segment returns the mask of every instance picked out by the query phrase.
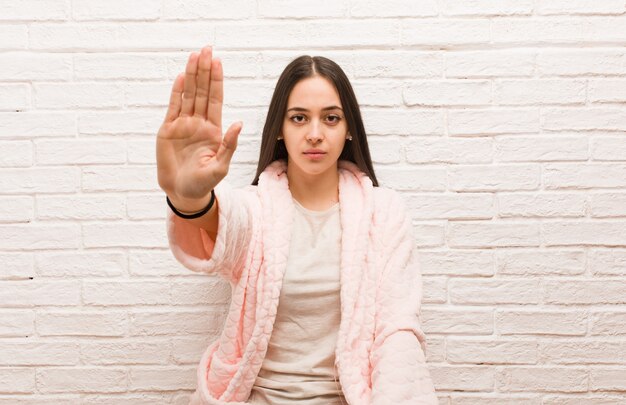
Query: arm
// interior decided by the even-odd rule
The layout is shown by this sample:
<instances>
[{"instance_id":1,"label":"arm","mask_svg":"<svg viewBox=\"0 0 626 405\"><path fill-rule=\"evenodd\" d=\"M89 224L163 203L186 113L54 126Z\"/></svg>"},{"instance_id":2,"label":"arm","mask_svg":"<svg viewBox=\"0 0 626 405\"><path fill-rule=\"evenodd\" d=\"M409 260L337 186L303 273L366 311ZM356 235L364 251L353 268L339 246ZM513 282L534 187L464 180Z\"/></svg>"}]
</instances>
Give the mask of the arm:
<instances>
[{"instance_id":1,"label":"arm","mask_svg":"<svg viewBox=\"0 0 626 405\"><path fill-rule=\"evenodd\" d=\"M372 404L437 405L438 401L425 359L426 342L419 318L420 314L422 294L422 281L411 234L411 223L399 195L395 191L390 191L386 207L387 218L380 222L382 238L379 259L383 270L379 277L377 287L375 338L371 353L372 375Z\"/></svg>"}]
</instances>

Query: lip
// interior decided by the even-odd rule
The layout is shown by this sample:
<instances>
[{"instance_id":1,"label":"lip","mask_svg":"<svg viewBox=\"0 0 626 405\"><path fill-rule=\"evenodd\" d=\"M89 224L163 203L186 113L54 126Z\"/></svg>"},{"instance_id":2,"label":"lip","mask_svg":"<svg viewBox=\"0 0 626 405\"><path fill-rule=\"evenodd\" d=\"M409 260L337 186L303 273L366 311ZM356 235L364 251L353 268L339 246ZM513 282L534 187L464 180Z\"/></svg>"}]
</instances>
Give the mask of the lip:
<instances>
[{"instance_id":1,"label":"lip","mask_svg":"<svg viewBox=\"0 0 626 405\"><path fill-rule=\"evenodd\" d=\"M320 149L308 149L310 150L306 150L303 154L308 158L313 160L317 160L323 158L325 155L327 153Z\"/></svg>"}]
</instances>

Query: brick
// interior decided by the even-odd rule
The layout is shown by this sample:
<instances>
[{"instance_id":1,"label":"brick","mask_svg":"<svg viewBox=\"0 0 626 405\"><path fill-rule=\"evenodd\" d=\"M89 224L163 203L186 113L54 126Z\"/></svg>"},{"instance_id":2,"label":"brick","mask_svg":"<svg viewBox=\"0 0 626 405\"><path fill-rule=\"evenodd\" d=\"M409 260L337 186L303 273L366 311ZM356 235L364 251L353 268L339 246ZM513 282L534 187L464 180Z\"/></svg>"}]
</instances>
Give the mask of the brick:
<instances>
[{"instance_id":1,"label":"brick","mask_svg":"<svg viewBox=\"0 0 626 405\"><path fill-rule=\"evenodd\" d=\"M495 384L495 374L496 370L494 367L482 366L429 366L429 372L433 381L437 381L436 390L444 390L466 392L472 392L473 396L482 391L492 391ZM446 398L442 398L440 403L444 402Z\"/></svg>"},{"instance_id":2,"label":"brick","mask_svg":"<svg viewBox=\"0 0 626 405\"><path fill-rule=\"evenodd\" d=\"M590 369L589 376L589 389L593 391L599 390L606 391L620 391L622 392L626 390L626 383L624 380L624 367L614 368L594 368L596 367Z\"/></svg>"},{"instance_id":3,"label":"brick","mask_svg":"<svg viewBox=\"0 0 626 405\"><path fill-rule=\"evenodd\" d=\"M369 135L438 135L443 133L443 115L441 111L434 111L430 110L413 108L409 109L375 109L363 108L362 114L366 131Z\"/></svg>"},{"instance_id":4,"label":"brick","mask_svg":"<svg viewBox=\"0 0 626 405\"><path fill-rule=\"evenodd\" d=\"M4 281L0 282L0 299L5 307L18 307L45 306L49 305L60 306L72 306L80 304L80 285L78 281L47 281L22 280L18 281Z\"/></svg>"},{"instance_id":5,"label":"brick","mask_svg":"<svg viewBox=\"0 0 626 405\"><path fill-rule=\"evenodd\" d=\"M626 96L623 94L626 89L626 80L622 79L596 79L594 80L589 80L588 89L588 99L592 102L616 102L621 103L626 102Z\"/></svg>"},{"instance_id":6,"label":"brick","mask_svg":"<svg viewBox=\"0 0 626 405\"><path fill-rule=\"evenodd\" d=\"M0 20L29 21L37 21L56 20L61 21L68 20L70 4L65 0L17 0L19 1L3 2L2 6L3 11Z\"/></svg>"},{"instance_id":7,"label":"brick","mask_svg":"<svg viewBox=\"0 0 626 405\"><path fill-rule=\"evenodd\" d=\"M499 16L522 15L531 15L533 11L534 5L532 0L500 0L496 2L488 0L474 0L470 2L459 2L452 0L444 0L441 7L442 14L453 16Z\"/></svg>"},{"instance_id":8,"label":"brick","mask_svg":"<svg viewBox=\"0 0 626 405\"><path fill-rule=\"evenodd\" d=\"M598 220L591 222L567 221L543 223L541 231L543 241L546 246L559 245L601 245L603 246L622 245L626 244L626 234L622 233L623 228L626 224L624 221L602 221Z\"/></svg>"},{"instance_id":9,"label":"brick","mask_svg":"<svg viewBox=\"0 0 626 405\"><path fill-rule=\"evenodd\" d=\"M270 102L275 87L275 83L258 80L239 80L235 81L231 80L224 83L224 104L233 107L266 107Z\"/></svg>"},{"instance_id":10,"label":"brick","mask_svg":"<svg viewBox=\"0 0 626 405\"><path fill-rule=\"evenodd\" d=\"M171 298L172 305L212 305L216 304L221 305L229 305L231 298L231 289L230 285L219 278L209 278L206 280L200 281L196 280L186 281L173 281L169 283Z\"/></svg>"},{"instance_id":11,"label":"brick","mask_svg":"<svg viewBox=\"0 0 626 405\"><path fill-rule=\"evenodd\" d=\"M185 335L196 334L204 335L218 332L222 330L226 315L225 310L211 311L203 310L185 311L170 310L134 311L131 315L131 336Z\"/></svg>"},{"instance_id":12,"label":"brick","mask_svg":"<svg viewBox=\"0 0 626 405\"><path fill-rule=\"evenodd\" d=\"M611 275L615 276L620 275L626 275L626 249L613 248L609 249L601 248L603 249L590 249L588 256L588 266L591 274L596 275Z\"/></svg>"},{"instance_id":13,"label":"brick","mask_svg":"<svg viewBox=\"0 0 626 405\"><path fill-rule=\"evenodd\" d=\"M397 23L391 21L379 20L374 23L370 21L348 20L343 20L336 22L332 21L310 22L305 24L306 31L306 41L305 46L310 47L324 47L331 43L335 47L342 46L357 47L383 45L381 46L393 46L399 44L400 31Z\"/></svg>"},{"instance_id":14,"label":"brick","mask_svg":"<svg viewBox=\"0 0 626 405\"><path fill-rule=\"evenodd\" d=\"M373 164L375 165L380 164L388 164L401 162L401 155L402 143L401 138L392 136L378 137L369 137L369 135L367 140Z\"/></svg>"},{"instance_id":15,"label":"brick","mask_svg":"<svg viewBox=\"0 0 626 405\"><path fill-rule=\"evenodd\" d=\"M591 336L606 335L604 336L626 335L626 312L622 311L616 311L605 310L601 311L594 311L590 313L589 328L589 333Z\"/></svg>"},{"instance_id":16,"label":"brick","mask_svg":"<svg viewBox=\"0 0 626 405\"><path fill-rule=\"evenodd\" d=\"M89 281L83 281L82 297L83 296L83 304L100 306L155 305L166 304L170 303L170 282L137 280L135 281L116 281L112 280L102 281Z\"/></svg>"},{"instance_id":17,"label":"brick","mask_svg":"<svg viewBox=\"0 0 626 405\"><path fill-rule=\"evenodd\" d=\"M83 191L95 192L108 191L154 191L159 190L156 166L88 166L83 168L82 175L82 187ZM119 181L123 178L123 182Z\"/></svg>"},{"instance_id":18,"label":"brick","mask_svg":"<svg viewBox=\"0 0 626 405\"><path fill-rule=\"evenodd\" d=\"M125 339L122 341L94 341L82 342L80 346L81 359L85 364L94 365L132 365L147 364L162 365L168 363L171 350L171 345L169 341L164 339L154 340L131 340Z\"/></svg>"},{"instance_id":19,"label":"brick","mask_svg":"<svg viewBox=\"0 0 626 405\"><path fill-rule=\"evenodd\" d=\"M585 271L585 254L583 250L535 249L517 249L509 251L500 249L497 254L497 273L504 275L522 275L526 276L553 275L582 275Z\"/></svg>"},{"instance_id":20,"label":"brick","mask_svg":"<svg viewBox=\"0 0 626 405\"><path fill-rule=\"evenodd\" d=\"M32 253L20 252L14 253L0 253L0 261L3 265L3 269L0 275L0 280L3 279L12 280L27 279L35 276L34 263L34 257Z\"/></svg>"},{"instance_id":21,"label":"brick","mask_svg":"<svg viewBox=\"0 0 626 405\"><path fill-rule=\"evenodd\" d=\"M400 21L401 31L400 45L446 45L444 46L457 45L482 44L490 42L490 26L488 20L468 19L436 18L431 19L404 19Z\"/></svg>"},{"instance_id":22,"label":"brick","mask_svg":"<svg viewBox=\"0 0 626 405\"><path fill-rule=\"evenodd\" d=\"M83 164L93 164L126 163L126 146L124 142L120 140L92 139L61 139L47 140L48 139L35 141L36 159L38 165Z\"/></svg>"},{"instance_id":23,"label":"brick","mask_svg":"<svg viewBox=\"0 0 626 405\"><path fill-rule=\"evenodd\" d=\"M125 111L88 112L80 113L78 117L78 129L81 134L149 134L154 135L157 131L163 121L165 110L161 111L157 110L123 110Z\"/></svg>"},{"instance_id":24,"label":"brick","mask_svg":"<svg viewBox=\"0 0 626 405\"><path fill-rule=\"evenodd\" d=\"M626 193L603 193L595 194L595 193L590 196L590 215L594 218L600 218L621 217L626 216Z\"/></svg>"},{"instance_id":25,"label":"brick","mask_svg":"<svg viewBox=\"0 0 626 405\"><path fill-rule=\"evenodd\" d=\"M536 64L537 74L543 76L552 75L567 76L590 75L602 75L623 74L623 65L625 56L624 51L609 48L600 50L591 48L588 49L582 48L577 50L570 49L540 50L537 55Z\"/></svg>"},{"instance_id":26,"label":"brick","mask_svg":"<svg viewBox=\"0 0 626 405\"><path fill-rule=\"evenodd\" d=\"M597 340L579 341L567 341L559 340L557 341L550 341L540 342L541 357L542 361L557 364L570 364L574 365L591 364L622 364L626 363L626 343Z\"/></svg>"},{"instance_id":27,"label":"brick","mask_svg":"<svg viewBox=\"0 0 626 405\"><path fill-rule=\"evenodd\" d=\"M41 137L76 135L76 118L74 113L64 112L43 112L33 111L31 112L0 112L0 124L3 128L1 137L6 138L23 137L21 138Z\"/></svg>"},{"instance_id":28,"label":"brick","mask_svg":"<svg viewBox=\"0 0 626 405\"><path fill-rule=\"evenodd\" d=\"M226 23L221 24L217 27L215 35L215 41L208 43L213 43L216 48L229 50L233 48L245 50L258 49L294 47L301 48L314 45L308 41L304 24L293 22L282 22L278 23L273 22L266 22L242 24ZM284 40L289 37L289 41Z\"/></svg>"},{"instance_id":29,"label":"brick","mask_svg":"<svg viewBox=\"0 0 626 405\"><path fill-rule=\"evenodd\" d=\"M117 107L123 106L123 94L122 87L116 84L85 82L66 84L34 84L34 96L36 108L49 109L74 109Z\"/></svg>"},{"instance_id":30,"label":"brick","mask_svg":"<svg viewBox=\"0 0 626 405\"><path fill-rule=\"evenodd\" d=\"M458 50L447 50L444 56L445 62L445 75L450 78L459 77L465 77L469 78L476 77L527 77L533 74L535 66L535 52L522 49L508 50L504 49L490 50L474 50L470 51Z\"/></svg>"},{"instance_id":31,"label":"brick","mask_svg":"<svg viewBox=\"0 0 626 405\"><path fill-rule=\"evenodd\" d=\"M16 196L14 197L0 197L0 223L23 223L32 221L34 217L34 201L32 197L28 196Z\"/></svg>"},{"instance_id":32,"label":"brick","mask_svg":"<svg viewBox=\"0 0 626 405\"><path fill-rule=\"evenodd\" d=\"M544 165L542 174L544 187L548 189L575 188L579 189L600 188L613 188L626 186L626 164L594 163L550 163Z\"/></svg>"},{"instance_id":33,"label":"brick","mask_svg":"<svg viewBox=\"0 0 626 405\"><path fill-rule=\"evenodd\" d=\"M293 1L287 0L260 0L258 3L258 16L265 18L278 18L282 19L291 18L303 19L314 18L320 18L327 19L343 17L347 17L348 13L348 0L341 0L337 1L331 0L324 0L314 3L304 0ZM355 16L353 7L350 11L350 15Z\"/></svg>"},{"instance_id":34,"label":"brick","mask_svg":"<svg viewBox=\"0 0 626 405\"><path fill-rule=\"evenodd\" d=\"M496 161L503 162L553 161L557 160L562 161L568 160L572 161L576 160L585 161L589 159L588 148L589 139L585 136L548 136L544 135L529 137L528 136L502 136L495 139L494 157Z\"/></svg>"},{"instance_id":35,"label":"brick","mask_svg":"<svg viewBox=\"0 0 626 405\"><path fill-rule=\"evenodd\" d=\"M185 366L181 367L131 367L129 377L129 390L142 390L146 391L153 390L168 390L191 389L196 389L197 372L196 367Z\"/></svg>"},{"instance_id":36,"label":"brick","mask_svg":"<svg viewBox=\"0 0 626 405\"><path fill-rule=\"evenodd\" d=\"M168 70L168 63L171 56L165 53L161 54L141 53L108 53L86 54L77 53L73 59L76 79L82 80L97 79L141 79L145 80L152 79L166 79L170 77ZM124 87L124 91L135 86L148 86L153 84L128 82ZM169 97L166 96L163 105L167 105ZM171 88L171 83L168 87L166 94L168 95Z\"/></svg>"},{"instance_id":37,"label":"brick","mask_svg":"<svg viewBox=\"0 0 626 405\"><path fill-rule=\"evenodd\" d=\"M525 391L532 386L534 391L547 392L586 392L588 389L589 377L586 369L574 367L527 366L529 367L510 367L499 369L497 377L497 387L498 391L513 391L511 392Z\"/></svg>"},{"instance_id":38,"label":"brick","mask_svg":"<svg viewBox=\"0 0 626 405\"><path fill-rule=\"evenodd\" d=\"M79 361L79 347L77 343L65 342L33 341L29 340L4 340L0 346L0 365L5 366L31 366L54 365L76 365Z\"/></svg>"},{"instance_id":39,"label":"brick","mask_svg":"<svg viewBox=\"0 0 626 405\"><path fill-rule=\"evenodd\" d=\"M595 136L590 139L591 144L590 148L591 154L591 158L595 161L625 161L626 159L625 152L626 154L626 141L623 137L613 136Z\"/></svg>"},{"instance_id":40,"label":"brick","mask_svg":"<svg viewBox=\"0 0 626 405\"><path fill-rule=\"evenodd\" d=\"M420 251L418 256L420 269L423 275L447 275L470 276L490 276L494 275L496 262L493 252L486 250L455 250L445 251Z\"/></svg>"},{"instance_id":41,"label":"brick","mask_svg":"<svg viewBox=\"0 0 626 405\"><path fill-rule=\"evenodd\" d=\"M127 210L126 211L128 218L133 219L158 219L165 220L166 214L166 202L164 193L159 193L155 194L129 194L126 201Z\"/></svg>"},{"instance_id":42,"label":"brick","mask_svg":"<svg viewBox=\"0 0 626 405\"><path fill-rule=\"evenodd\" d=\"M127 263L127 258L125 252L110 250L100 252L91 250L86 251L54 252L37 252L35 259L35 264L38 276L49 277L115 277L126 273Z\"/></svg>"},{"instance_id":43,"label":"brick","mask_svg":"<svg viewBox=\"0 0 626 405\"><path fill-rule=\"evenodd\" d=\"M384 107L395 106L403 105L402 92L402 86L397 83L382 83L370 80L366 81L355 81L351 82L360 107L361 106L373 107L380 106Z\"/></svg>"},{"instance_id":44,"label":"brick","mask_svg":"<svg viewBox=\"0 0 626 405\"><path fill-rule=\"evenodd\" d=\"M574 336L584 336L586 332L588 317L587 313L579 311L560 311L538 310L533 311L529 310L514 310L504 309L496 312L495 317L496 330L502 335L524 334L533 335L551 335Z\"/></svg>"},{"instance_id":45,"label":"brick","mask_svg":"<svg viewBox=\"0 0 626 405\"><path fill-rule=\"evenodd\" d=\"M465 80L447 80L445 81L433 81L409 82L404 89L403 94L405 103L410 106L418 105L423 106L473 105L483 105L491 103L491 84L487 81Z\"/></svg>"},{"instance_id":46,"label":"brick","mask_svg":"<svg viewBox=\"0 0 626 405\"><path fill-rule=\"evenodd\" d=\"M458 222L452 223L449 227L448 242L449 246L457 248L500 247L514 247L537 246L541 243L539 227L535 224L531 223L523 223L508 221L500 221L494 222L484 221L478 222L476 221Z\"/></svg>"},{"instance_id":47,"label":"brick","mask_svg":"<svg viewBox=\"0 0 626 405\"><path fill-rule=\"evenodd\" d=\"M354 51L354 73L356 77L381 78L387 79L394 78L410 77L415 78L441 77L444 67L442 54L437 52L419 50L409 51L394 51L392 58L387 51L366 50Z\"/></svg>"},{"instance_id":48,"label":"brick","mask_svg":"<svg viewBox=\"0 0 626 405\"><path fill-rule=\"evenodd\" d=\"M586 100L586 80L567 79L563 80L551 79L524 79L522 80L499 80L495 82L494 89L494 98L496 103L500 105L525 105L548 104L583 104Z\"/></svg>"},{"instance_id":49,"label":"brick","mask_svg":"<svg viewBox=\"0 0 626 405\"><path fill-rule=\"evenodd\" d=\"M204 20L209 19L213 20L224 19L244 20L252 17L256 15L255 11L257 7L256 3L252 3L247 0L216 0L209 3L201 0L172 0L161 4L161 19L166 20Z\"/></svg>"},{"instance_id":50,"label":"brick","mask_svg":"<svg viewBox=\"0 0 626 405\"><path fill-rule=\"evenodd\" d=\"M539 280L527 280L519 279L508 279L502 280L460 279L450 280L448 287L450 302L454 304L461 304L465 305L478 304L489 304L493 305L506 304L537 304L541 303L541 293Z\"/></svg>"},{"instance_id":51,"label":"brick","mask_svg":"<svg viewBox=\"0 0 626 405\"><path fill-rule=\"evenodd\" d=\"M544 294L543 301L548 304L567 305L590 304L622 304L626 303L626 282L616 279L588 280L590 279L574 280L553 280L548 279L542 282Z\"/></svg>"},{"instance_id":52,"label":"brick","mask_svg":"<svg viewBox=\"0 0 626 405\"><path fill-rule=\"evenodd\" d=\"M539 110L534 108L522 109L477 109L467 108L465 109L451 109L447 111L448 121L448 132L452 135L469 135L527 133L534 133L539 132L540 124Z\"/></svg>"},{"instance_id":53,"label":"brick","mask_svg":"<svg viewBox=\"0 0 626 405\"><path fill-rule=\"evenodd\" d=\"M542 128L548 130L626 130L626 119L623 109L606 107L607 108L595 107L577 108L574 107L570 108L547 108L542 111L542 119L543 123Z\"/></svg>"},{"instance_id":54,"label":"brick","mask_svg":"<svg viewBox=\"0 0 626 405\"><path fill-rule=\"evenodd\" d=\"M395 17L432 17L437 16L439 12L439 8L436 0L430 0L415 2L400 0L393 0L385 3L383 8L379 2L372 0L362 0L357 2L352 3L349 11L351 17L366 18Z\"/></svg>"},{"instance_id":55,"label":"brick","mask_svg":"<svg viewBox=\"0 0 626 405\"><path fill-rule=\"evenodd\" d=\"M524 340L509 340L477 338L466 338L452 337L447 340L446 349L446 359L451 363L505 364L533 364L537 363L540 356L539 345L537 341L528 339Z\"/></svg>"},{"instance_id":56,"label":"brick","mask_svg":"<svg viewBox=\"0 0 626 405\"><path fill-rule=\"evenodd\" d=\"M42 196L37 199L37 218L42 219L60 219L58 220L73 219L91 220L100 219L124 219L126 210L124 199L122 196L115 196L82 194L80 195L58 196Z\"/></svg>"},{"instance_id":57,"label":"brick","mask_svg":"<svg viewBox=\"0 0 626 405\"><path fill-rule=\"evenodd\" d=\"M73 311L61 312L44 312L38 313L36 323L37 332L42 336L84 336L88 337L99 336L123 336L127 333L128 327L127 313L117 312L108 309L104 312L88 312L84 311L78 312Z\"/></svg>"},{"instance_id":58,"label":"brick","mask_svg":"<svg viewBox=\"0 0 626 405\"><path fill-rule=\"evenodd\" d=\"M4 310L0 312L0 337L27 337L34 334L35 315L34 311L18 310Z\"/></svg>"},{"instance_id":59,"label":"brick","mask_svg":"<svg viewBox=\"0 0 626 405\"><path fill-rule=\"evenodd\" d=\"M418 247L443 247L446 243L446 232L445 225L441 224L429 224L417 224L413 226L413 232L414 238Z\"/></svg>"},{"instance_id":60,"label":"brick","mask_svg":"<svg viewBox=\"0 0 626 405\"><path fill-rule=\"evenodd\" d=\"M385 186L399 190L422 191L441 191L446 189L446 176L445 169L441 168L436 169L432 168L427 169L416 167L401 168L389 167L378 167L376 173L379 183Z\"/></svg>"},{"instance_id":61,"label":"brick","mask_svg":"<svg viewBox=\"0 0 626 405\"><path fill-rule=\"evenodd\" d=\"M172 339L172 358L176 364L197 364L208 346L214 339L218 338L218 336L208 336L203 338L197 337L189 338L185 337L175 338Z\"/></svg>"},{"instance_id":62,"label":"brick","mask_svg":"<svg viewBox=\"0 0 626 405\"><path fill-rule=\"evenodd\" d=\"M495 44L502 44L506 43L519 44L521 40L525 44L556 43L567 43L571 44L579 42L590 42L590 38L586 35L583 21L579 19L575 19L564 17L547 17L534 19L520 18L503 18L493 19L491 27L491 41Z\"/></svg>"},{"instance_id":63,"label":"brick","mask_svg":"<svg viewBox=\"0 0 626 405\"><path fill-rule=\"evenodd\" d=\"M13 110L12 111L29 109L31 105L31 100L30 87L25 84L4 84L0 86L0 110L8 111Z\"/></svg>"},{"instance_id":64,"label":"brick","mask_svg":"<svg viewBox=\"0 0 626 405\"><path fill-rule=\"evenodd\" d=\"M98 368L92 367L54 368L37 368L37 390L42 393L107 392L125 392L127 389L127 373L125 369L119 368Z\"/></svg>"},{"instance_id":65,"label":"brick","mask_svg":"<svg viewBox=\"0 0 626 405\"><path fill-rule=\"evenodd\" d=\"M434 164L445 163L491 163L493 158L492 153L492 148L493 140L489 138L481 138L425 137L412 137L405 147L406 153L406 158L409 163L430 163Z\"/></svg>"},{"instance_id":66,"label":"brick","mask_svg":"<svg viewBox=\"0 0 626 405\"><path fill-rule=\"evenodd\" d=\"M73 192L77 191L79 182L79 175L78 168L72 167L52 167L48 168L7 169L3 170L3 176L0 177L0 194L30 193Z\"/></svg>"},{"instance_id":67,"label":"brick","mask_svg":"<svg viewBox=\"0 0 626 405\"><path fill-rule=\"evenodd\" d=\"M172 83L168 82L148 83L136 83L128 82L123 86L124 99L124 103L126 106L137 107L163 107L167 108L172 87Z\"/></svg>"},{"instance_id":68,"label":"brick","mask_svg":"<svg viewBox=\"0 0 626 405\"><path fill-rule=\"evenodd\" d=\"M0 27L0 50L20 50L28 48L28 29L26 25L1 24Z\"/></svg>"},{"instance_id":69,"label":"brick","mask_svg":"<svg viewBox=\"0 0 626 405\"><path fill-rule=\"evenodd\" d=\"M420 219L445 219L449 220L458 219L491 219L494 215L494 199L492 194L484 193L424 194L411 195L406 197L407 205L414 214L414 218Z\"/></svg>"},{"instance_id":70,"label":"brick","mask_svg":"<svg viewBox=\"0 0 626 405\"><path fill-rule=\"evenodd\" d=\"M82 0L77 2L72 2L72 16L75 21L123 20L132 20L153 21L159 18L161 10L161 2L158 0L141 0L130 3L122 0L115 0L104 2L93 0Z\"/></svg>"},{"instance_id":71,"label":"brick","mask_svg":"<svg viewBox=\"0 0 626 405\"><path fill-rule=\"evenodd\" d=\"M33 144L29 141L0 141L0 148L3 152L0 156L0 167L28 167L33 165Z\"/></svg>"},{"instance_id":72,"label":"brick","mask_svg":"<svg viewBox=\"0 0 626 405\"><path fill-rule=\"evenodd\" d=\"M167 237L163 228L163 223L131 222L114 221L116 222L88 223L83 225L83 243L85 247L93 248L114 247L167 247Z\"/></svg>"},{"instance_id":73,"label":"brick","mask_svg":"<svg viewBox=\"0 0 626 405\"><path fill-rule=\"evenodd\" d=\"M44 249L75 249L80 246L81 232L79 224L32 224L7 225L3 226L3 249L37 250Z\"/></svg>"},{"instance_id":74,"label":"brick","mask_svg":"<svg viewBox=\"0 0 626 405\"><path fill-rule=\"evenodd\" d=\"M5 52L0 55L0 80L5 81L22 81L26 80L30 81L49 80L70 80L72 77L72 56L69 54L47 53L32 53Z\"/></svg>"},{"instance_id":75,"label":"brick","mask_svg":"<svg viewBox=\"0 0 626 405\"><path fill-rule=\"evenodd\" d=\"M462 165L450 166L448 169L449 189L456 191L508 191L535 190L539 188L541 179L541 167L533 164L527 164L523 165Z\"/></svg>"},{"instance_id":76,"label":"brick","mask_svg":"<svg viewBox=\"0 0 626 405\"><path fill-rule=\"evenodd\" d=\"M123 404L144 405L165 404L169 403L171 395L167 393L159 394L149 393L130 394L85 394L81 396L82 404L87 405L116 405ZM184 394L184 400L188 401L190 393ZM179 405L183 405L182 401Z\"/></svg>"},{"instance_id":77,"label":"brick","mask_svg":"<svg viewBox=\"0 0 626 405\"><path fill-rule=\"evenodd\" d=\"M624 2L621 0L607 0L600 2L589 0L552 0L536 3L535 12L540 15L565 14L569 15L582 14L622 14L624 11Z\"/></svg>"},{"instance_id":78,"label":"brick","mask_svg":"<svg viewBox=\"0 0 626 405\"><path fill-rule=\"evenodd\" d=\"M35 369L19 368L0 368L0 394L15 393L32 393L36 390L35 383Z\"/></svg>"},{"instance_id":79,"label":"brick","mask_svg":"<svg viewBox=\"0 0 626 405\"><path fill-rule=\"evenodd\" d=\"M129 256L129 271L131 275L145 277L181 276L191 276L195 274L176 261L169 249L165 250L147 250L131 249ZM164 213L166 208L163 208Z\"/></svg>"},{"instance_id":80,"label":"brick","mask_svg":"<svg viewBox=\"0 0 626 405\"><path fill-rule=\"evenodd\" d=\"M422 319L423 329L426 334L433 333L491 335L494 330L493 311L484 309L476 310L465 308L457 308L452 310L444 309L431 309L427 312L423 312Z\"/></svg>"},{"instance_id":81,"label":"brick","mask_svg":"<svg viewBox=\"0 0 626 405\"><path fill-rule=\"evenodd\" d=\"M498 205L498 216L502 218L513 217L521 217L525 218L540 217L584 217L587 198L584 194L566 193L534 193L530 194L522 193L499 193L497 197Z\"/></svg>"}]
</instances>

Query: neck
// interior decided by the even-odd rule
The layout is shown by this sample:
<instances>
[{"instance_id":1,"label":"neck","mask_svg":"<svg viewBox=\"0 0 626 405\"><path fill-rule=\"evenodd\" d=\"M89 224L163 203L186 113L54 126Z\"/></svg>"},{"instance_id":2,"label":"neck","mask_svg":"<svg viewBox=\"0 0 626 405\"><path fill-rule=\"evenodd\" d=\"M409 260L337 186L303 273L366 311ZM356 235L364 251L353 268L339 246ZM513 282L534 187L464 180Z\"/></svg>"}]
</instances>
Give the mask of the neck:
<instances>
[{"instance_id":1,"label":"neck","mask_svg":"<svg viewBox=\"0 0 626 405\"><path fill-rule=\"evenodd\" d=\"M330 207L339 201L338 194L338 189L339 179L337 166L335 165L325 172L320 174L312 175L299 171L295 165L287 165L287 175L291 194L298 202L306 208L313 210L324 210Z\"/></svg>"}]
</instances>

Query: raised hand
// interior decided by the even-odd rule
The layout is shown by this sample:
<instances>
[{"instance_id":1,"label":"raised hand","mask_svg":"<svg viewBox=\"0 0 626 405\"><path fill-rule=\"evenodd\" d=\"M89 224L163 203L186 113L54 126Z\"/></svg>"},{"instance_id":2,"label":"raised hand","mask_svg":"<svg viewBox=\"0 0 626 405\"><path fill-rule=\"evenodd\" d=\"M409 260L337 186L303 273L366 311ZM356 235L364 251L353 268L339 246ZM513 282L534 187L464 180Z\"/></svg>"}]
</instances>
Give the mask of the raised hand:
<instances>
[{"instance_id":1,"label":"raised hand","mask_svg":"<svg viewBox=\"0 0 626 405\"><path fill-rule=\"evenodd\" d=\"M184 75L179 73L173 85L168 109L163 123L158 131L156 149L159 186L163 189L175 206L182 211L196 211L205 207L210 198L210 192L227 174L231 159L236 148L238 136L242 127L242 122L233 123L222 137L223 73L221 61L212 57L212 47L203 47L200 53L194 52L190 54Z\"/></svg>"}]
</instances>

